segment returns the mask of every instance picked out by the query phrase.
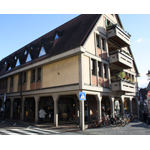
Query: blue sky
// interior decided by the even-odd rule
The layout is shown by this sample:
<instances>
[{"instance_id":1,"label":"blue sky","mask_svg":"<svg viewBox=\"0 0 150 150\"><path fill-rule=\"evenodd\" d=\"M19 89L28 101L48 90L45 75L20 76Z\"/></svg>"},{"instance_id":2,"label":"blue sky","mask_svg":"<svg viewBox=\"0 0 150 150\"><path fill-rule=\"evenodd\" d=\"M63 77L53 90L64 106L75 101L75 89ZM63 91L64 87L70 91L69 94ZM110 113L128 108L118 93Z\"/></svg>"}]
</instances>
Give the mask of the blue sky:
<instances>
[{"instance_id":1,"label":"blue sky","mask_svg":"<svg viewBox=\"0 0 150 150\"><path fill-rule=\"evenodd\" d=\"M37 38L43 35L62 24L68 21L77 16L79 15L77 14L44 14L45 15L39 14L25 14L0 14L0 42L1 40L0 49L0 60L5 57L29 43L36 39ZM148 82L146 74L150 68L148 61L150 56L149 48L150 38L150 29L149 31L150 23L150 14L121 14L119 15L123 25L125 31L129 32L131 35L131 49L137 66L138 70L141 75L142 76L138 79L139 87L143 88L147 86Z\"/></svg>"}]
</instances>

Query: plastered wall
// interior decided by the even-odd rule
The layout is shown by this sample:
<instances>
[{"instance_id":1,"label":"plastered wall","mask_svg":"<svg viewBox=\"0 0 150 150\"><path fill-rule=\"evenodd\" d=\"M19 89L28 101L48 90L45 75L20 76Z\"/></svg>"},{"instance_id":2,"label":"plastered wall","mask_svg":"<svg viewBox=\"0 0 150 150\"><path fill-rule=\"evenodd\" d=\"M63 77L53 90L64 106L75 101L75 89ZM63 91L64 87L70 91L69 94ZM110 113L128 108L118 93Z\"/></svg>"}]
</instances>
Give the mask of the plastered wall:
<instances>
[{"instance_id":1,"label":"plastered wall","mask_svg":"<svg viewBox=\"0 0 150 150\"><path fill-rule=\"evenodd\" d=\"M75 56L73 57L50 64L42 67L43 71L42 72L42 88L44 88L58 86L70 84L79 83L79 60L78 56Z\"/></svg>"}]
</instances>

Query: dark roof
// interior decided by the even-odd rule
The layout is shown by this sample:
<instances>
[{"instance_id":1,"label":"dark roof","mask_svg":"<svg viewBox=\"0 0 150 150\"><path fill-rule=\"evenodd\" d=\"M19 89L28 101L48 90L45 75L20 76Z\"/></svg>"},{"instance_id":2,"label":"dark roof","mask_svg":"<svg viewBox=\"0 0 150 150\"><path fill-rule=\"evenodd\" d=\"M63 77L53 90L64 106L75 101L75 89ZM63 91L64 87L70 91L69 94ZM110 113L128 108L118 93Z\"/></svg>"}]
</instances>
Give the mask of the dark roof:
<instances>
[{"instance_id":1,"label":"dark roof","mask_svg":"<svg viewBox=\"0 0 150 150\"><path fill-rule=\"evenodd\" d=\"M12 69L9 72L21 67L28 65L37 61L39 61L48 57L51 57L64 52L83 45L94 26L98 20L100 16L99 14L82 14L84 15L80 15L77 17L64 24L44 35L25 46L8 56L4 58L0 61L0 75L7 73L7 69L11 66ZM47 54L40 58L38 58L39 53L42 46L43 46ZM25 63L28 53L30 53L32 60L31 62ZM15 57L16 55L18 59L19 58L21 66L15 67L16 61ZM55 40L54 40L56 33L59 37L59 38ZM24 54L25 50L28 52L25 56ZM5 62L7 62L7 65L5 65Z\"/></svg>"}]
</instances>

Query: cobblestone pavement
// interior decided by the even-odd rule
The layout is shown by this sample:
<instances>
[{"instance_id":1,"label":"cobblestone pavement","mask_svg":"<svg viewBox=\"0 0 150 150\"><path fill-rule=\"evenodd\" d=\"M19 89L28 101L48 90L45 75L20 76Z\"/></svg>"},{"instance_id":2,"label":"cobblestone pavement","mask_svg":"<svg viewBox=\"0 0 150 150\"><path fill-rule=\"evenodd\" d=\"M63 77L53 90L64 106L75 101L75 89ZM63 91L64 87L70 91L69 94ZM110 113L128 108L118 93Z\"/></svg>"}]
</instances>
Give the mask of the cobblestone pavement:
<instances>
[{"instance_id":1,"label":"cobblestone pavement","mask_svg":"<svg viewBox=\"0 0 150 150\"><path fill-rule=\"evenodd\" d=\"M95 128L87 129L84 131L79 130L67 132L63 132L60 134L65 135L150 135L150 125L148 125L142 122L138 121L136 122L131 122L127 125L124 127L111 127Z\"/></svg>"},{"instance_id":2,"label":"cobblestone pavement","mask_svg":"<svg viewBox=\"0 0 150 150\"><path fill-rule=\"evenodd\" d=\"M15 128L17 129L30 127L35 127L40 128L44 130L58 131L59 133L57 134L62 135L150 135L150 125L148 125L140 121L135 122L131 122L127 125L124 127L112 127L94 128L89 128L83 131L79 130L80 129L76 127L78 126L74 124L70 124L60 125L57 127L56 127L52 124L28 124L24 123L24 125L22 122L18 123L12 122L7 121L3 123L3 120L0 124L0 129L7 128Z\"/></svg>"}]
</instances>

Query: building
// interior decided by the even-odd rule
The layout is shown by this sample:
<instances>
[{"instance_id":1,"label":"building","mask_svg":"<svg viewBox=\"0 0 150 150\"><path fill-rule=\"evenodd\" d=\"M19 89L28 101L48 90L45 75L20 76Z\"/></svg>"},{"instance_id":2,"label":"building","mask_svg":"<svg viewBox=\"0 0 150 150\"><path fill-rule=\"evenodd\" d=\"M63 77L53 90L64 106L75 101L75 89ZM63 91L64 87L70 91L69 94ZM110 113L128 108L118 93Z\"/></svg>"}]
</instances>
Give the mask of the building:
<instances>
[{"instance_id":1,"label":"building","mask_svg":"<svg viewBox=\"0 0 150 150\"><path fill-rule=\"evenodd\" d=\"M84 108L85 122L91 121L93 116L98 116L102 117L102 106L104 106L106 113L110 107L113 115L116 108L115 102L119 103L120 113L126 113L130 112L139 116L138 105L138 91L137 78L139 74L130 46L130 37L131 35L124 31L119 15L115 14L99 15L101 14L84 14L77 17L62 25L25 46L6 57L0 61L0 102L1 106L5 106L5 116L8 117L24 120L33 119L37 122L39 121L38 113L40 108L44 108L47 113L51 112L52 116L51 119L57 127L61 121L71 122L78 122L79 117L81 121L81 111L80 106L84 103ZM79 92L86 92L86 102L79 101ZM46 119L48 120L48 115ZM4 97L5 94L6 100Z\"/></svg>"}]
</instances>

